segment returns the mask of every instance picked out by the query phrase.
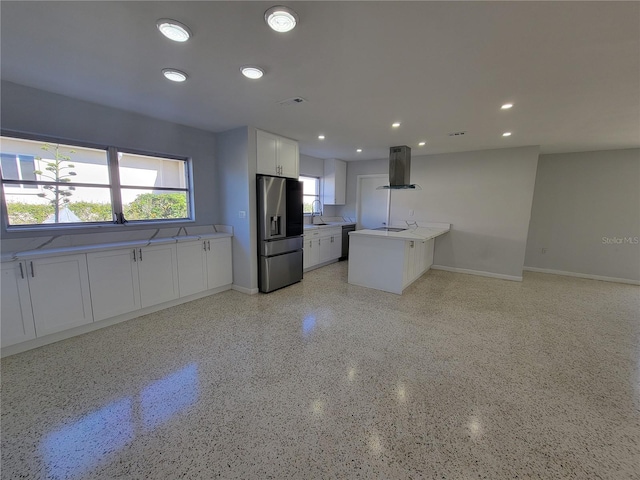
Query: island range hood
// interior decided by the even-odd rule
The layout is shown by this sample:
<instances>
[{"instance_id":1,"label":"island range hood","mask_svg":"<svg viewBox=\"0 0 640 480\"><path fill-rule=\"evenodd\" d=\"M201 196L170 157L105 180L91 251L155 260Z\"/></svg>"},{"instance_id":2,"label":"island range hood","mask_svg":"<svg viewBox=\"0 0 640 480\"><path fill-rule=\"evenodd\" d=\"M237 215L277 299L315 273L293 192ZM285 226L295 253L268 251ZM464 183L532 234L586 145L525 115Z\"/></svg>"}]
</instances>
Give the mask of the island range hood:
<instances>
[{"instance_id":1,"label":"island range hood","mask_svg":"<svg viewBox=\"0 0 640 480\"><path fill-rule=\"evenodd\" d=\"M389 165L389 185L377 187L377 189L393 189L404 190L408 189L421 190L421 186L410 183L411 148L405 145L403 146L395 146L390 148Z\"/></svg>"}]
</instances>

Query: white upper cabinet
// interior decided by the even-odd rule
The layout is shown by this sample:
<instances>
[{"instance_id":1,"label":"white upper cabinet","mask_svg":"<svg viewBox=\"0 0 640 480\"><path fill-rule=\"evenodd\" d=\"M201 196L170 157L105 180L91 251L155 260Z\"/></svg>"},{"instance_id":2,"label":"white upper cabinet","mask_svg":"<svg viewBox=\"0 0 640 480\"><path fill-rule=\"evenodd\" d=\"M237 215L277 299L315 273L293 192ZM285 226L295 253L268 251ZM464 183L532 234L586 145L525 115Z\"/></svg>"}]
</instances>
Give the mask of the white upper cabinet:
<instances>
[{"instance_id":1,"label":"white upper cabinet","mask_svg":"<svg viewBox=\"0 0 640 480\"><path fill-rule=\"evenodd\" d=\"M34 259L26 262L36 332L38 336L46 335L93 322L86 254L81 254Z\"/></svg>"},{"instance_id":2,"label":"white upper cabinet","mask_svg":"<svg viewBox=\"0 0 640 480\"><path fill-rule=\"evenodd\" d=\"M298 179L299 175L299 150L297 142L284 138L278 138L278 160L280 167L280 175L283 176Z\"/></svg>"},{"instance_id":3,"label":"white upper cabinet","mask_svg":"<svg viewBox=\"0 0 640 480\"><path fill-rule=\"evenodd\" d=\"M288 177L297 179L299 175L299 151L298 142L266 132L257 129L256 136L257 172L261 174Z\"/></svg>"},{"instance_id":4,"label":"white upper cabinet","mask_svg":"<svg viewBox=\"0 0 640 480\"><path fill-rule=\"evenodd\" d=\"M346 162L338 159L325 159L324 164L324 178L323 201L323 205L344 205L346 202L346 173L347 169Z\"/></svg>"},{"instance_id":5,"label":"white upper cabinet","mask_svg":"<svg viewBox=\"0 0 640 480\"><path fill-rule=\"evenodd\" d=\"M26 261L2 264L1 271L1 310L0 314L1 322L1 333L2 347L18 343L35 338L35 330L27 277Z\"/></svg>"}]
</instances>

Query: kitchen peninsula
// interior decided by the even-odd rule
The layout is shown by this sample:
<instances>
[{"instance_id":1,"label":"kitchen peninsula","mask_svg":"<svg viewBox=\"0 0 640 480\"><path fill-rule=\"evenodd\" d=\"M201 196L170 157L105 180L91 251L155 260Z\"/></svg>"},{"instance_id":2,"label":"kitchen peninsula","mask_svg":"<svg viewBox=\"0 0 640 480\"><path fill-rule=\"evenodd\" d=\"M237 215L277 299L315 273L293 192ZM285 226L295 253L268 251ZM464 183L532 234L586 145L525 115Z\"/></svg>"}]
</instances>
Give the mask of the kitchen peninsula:
<instances>
[{"instance_id":1,"label":"kitchen peninsula","mask_svg":"<svg viewBox=\"0 0 640 480\"><path fill-rule=\"evenodd\" d=\"M392 228L388 231L367 229L354 231L349 234L350 251L348 269L348 283L398 294L402 294L403 290L428 270L433 263L435 238L450 231L450 224L440 223L426 223L407 227Z\"/></svg>"}]
</instances>

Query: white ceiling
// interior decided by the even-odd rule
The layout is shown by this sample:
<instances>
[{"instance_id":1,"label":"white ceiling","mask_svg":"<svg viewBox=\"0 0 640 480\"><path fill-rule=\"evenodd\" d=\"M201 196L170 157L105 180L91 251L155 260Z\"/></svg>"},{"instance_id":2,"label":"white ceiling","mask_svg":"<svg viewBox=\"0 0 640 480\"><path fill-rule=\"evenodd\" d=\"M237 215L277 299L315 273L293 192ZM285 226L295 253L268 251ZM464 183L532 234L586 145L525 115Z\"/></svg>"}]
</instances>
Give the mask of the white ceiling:
<instances>
[{"instance_id":1,"label":"white ceiling","mask_svg":"<svg viewBox=\"0 0 640 480\"><path fill-rule=\"evenodd\" d=\"M640 147L640 2L285 2L299 13L300 25L287 35L270 31L263 19L265 9L283 0L270 2L131 2L1 2L1 69L2 79L217 132L248 124L299 140L302 153L321 158L361 159L386 158L389 146L407 144L413 148L413 155L540 144L543 153ZM168 16L189 25L194 35L190 41L182 45L167 40L156 30L155 21ZM160 75L164 67L181 68L191 76L185 84L171 84ZM239 74L240 65L257 64L267 71L260 81L249 81ZM276 102L295 96L305 97L309 103L283 107ZM514 109L501 112L500 105L513 101ZM467 131L465 137L448 137L453 131ZM403 122L398 130L390 128L394 120ZM501 137L504 131L514 132L510 138ZM427 140L425 148L416 146L420 140ZM316 139L323 132L327 140Z\"/></svg>"}]
</instances>

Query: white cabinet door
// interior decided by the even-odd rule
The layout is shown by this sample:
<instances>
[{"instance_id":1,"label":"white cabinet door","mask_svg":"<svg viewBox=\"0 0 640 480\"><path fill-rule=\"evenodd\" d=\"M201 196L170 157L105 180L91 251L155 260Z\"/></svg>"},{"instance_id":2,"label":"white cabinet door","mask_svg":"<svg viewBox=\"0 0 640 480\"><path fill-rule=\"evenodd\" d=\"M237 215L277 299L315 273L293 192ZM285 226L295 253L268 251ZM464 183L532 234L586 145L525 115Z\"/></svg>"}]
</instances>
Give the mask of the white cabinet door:
<instances>
[{"instance_id":1,"label":"white cabinet door","mask_svg":"<svg viewBox=\"0 0 640 480\"><path fill-rule=\"evenodd\" d=\"M221 238L219 239L206 240L207 244L207 258L208 280L208 288L211 289L227 285L232 284L233 280L232 265L232 251L231 238Z\"/></svg>"},{"instance_id":2,"label":"white cabinet door","mask_svg":"<svg viewBox=\"0 0 640 480\"><path fill-rule=\"evenodd\" d=\"M277 162L279 165L279 175L292 178L298 179L299 175L299 150L298 143L292 140L279 137L277 145Z\"/></svg>"},{"instance_id":3,"label":"white cabinet door","mask_svg":"<svg viewBox=\"0 0 640 480\"><path fill-rule=\"evenodd\" d=\"M327 262L331 260L332 250L331 245L331 237L325 236L318 239L319 249L319 263Z\"/></svg>"},{"instance_id":4,"label":"white cabinet door","mask_svg":"<svg viewBox=\"0 0 640 480\"><path fill-rule=\"evenodd\" d=\"M207 289L207 240L197 240L199 241L180 243L177 246L178 277L179 291L181 297L201 292Z\"/></svg>"},{"instance_id":5,"label":"white cabinet door","mask_svg":"<svg viewBox=\"0 0 640 480\"><path fill-rule=\"evenodd\" d=\"M29 282L35 327L37 336L41 336L61 331L93 322L86 254L64 256L36 259L27 262Z\"/></svg>"},{"instance_id":6,"label":"white cabinet door","mask_svg":"<svg viewBox=\"0 0 640 480\"><path fill-rule=\"evenodd\" d=\"M176 299L179 295L177 263L176 244L166 244L145 247L138 250L138 264L141 298L141 304L143 308Z\"/></svg>"},{"instance_id":7,"label":"white cabinet door","mask_svg":"<svg viewBox=\"0 0 640 480\"><path fill-rule=\"evenodd\" d=\"M97 321L130 312L141 308L137 260L137 249L122 249L91 253L87 254L88 269L94 320Z\"/></svg>"},{"instance_id":8,"label":"white cabinet door","mask_svg":"<svg viewBox=\"0 0 640 480\"><path fill-rule=\"evenodd\" d=\"M263 131L257 130L256 134L257 162L257 172L261 174L274 175L279 175L277 165L277 149L278 137Z\"/></svg>"},{"instance_id":9,"label":"white cabinet door","mask_svg":"<svg viewBox=\"0 0 640 480\"><path fill-rule=\"evenodd\" d=\"M35 330L27 277L26 262L12 262L1 265L1 310L0 314L1 322L1 345L4 347L35 338Z\"/></svg>"},{"instance_id":10,"label":"white cabinet door","mask_svg":"<svg viewBox=\"0 0 640 480\"><path fill-rule=\"evenodd\" d=\"M304 241L303 264L303 268L309 268L314 266L320 263L320 252L319 237L312 235L304 239L306 240Z\"/></svg>"},{"instance_id":11,"label":"white cabinet door","mask_svg":"<svg viewBox=\"0 0 640 480\"><path fill-rule=\"evenodd\" d=\"M404 269L403 272L403 288L413 281L415 277L416 267L416 249L417 245L421 245L421 243L417 241L406 241L405 244Z\"/></svg>"},{"instance_id":12,"label":"white cabinet door","mask_svg":"<svg viewBox=\"0 0 640 480\"><path fill-rule=\"evenodd\" d=\"M346 201L346 162L336 159L325 159L324 164L324 184L323 203L326 205L344 205Z\"/></svg>"},{"instance_id":13,"label":"white cabinet door","mask_svg":"<svg viewBox=\"0 0 640 480\"><path fill-rule=\"evenodd\" d=\"M342 247L341 240L342 242L341 234L339 235L332 235L331 238L331 259L337 259L341 257L342 251Z\"/></svg>"}]
</instances>

